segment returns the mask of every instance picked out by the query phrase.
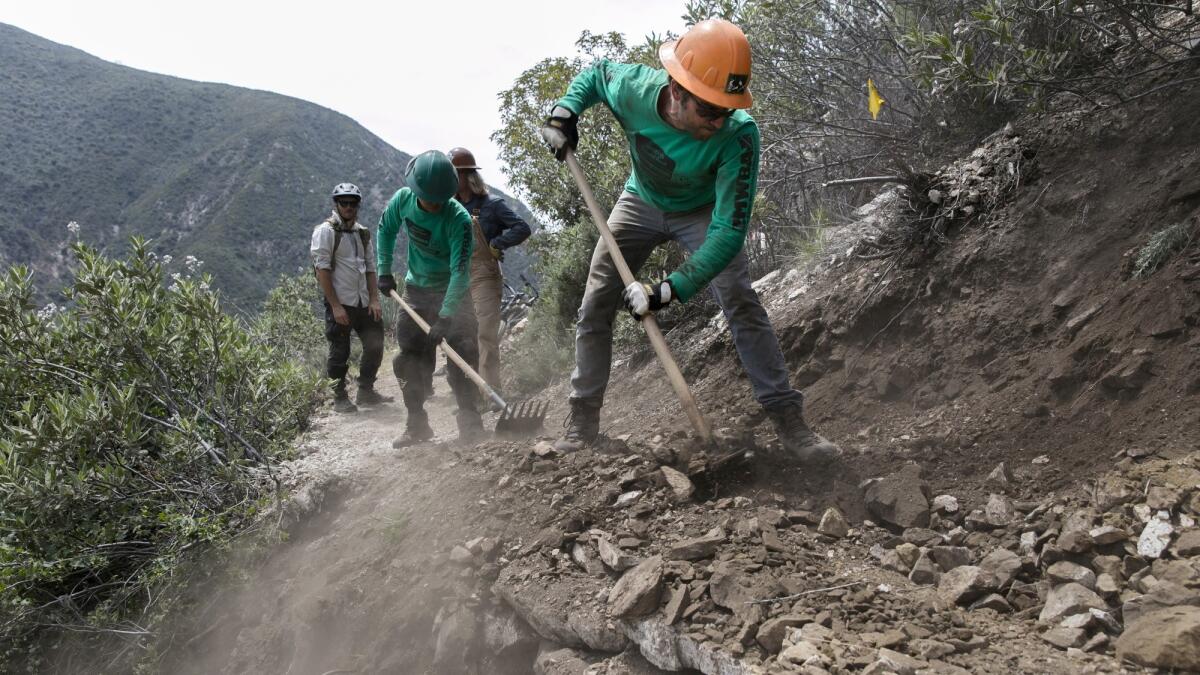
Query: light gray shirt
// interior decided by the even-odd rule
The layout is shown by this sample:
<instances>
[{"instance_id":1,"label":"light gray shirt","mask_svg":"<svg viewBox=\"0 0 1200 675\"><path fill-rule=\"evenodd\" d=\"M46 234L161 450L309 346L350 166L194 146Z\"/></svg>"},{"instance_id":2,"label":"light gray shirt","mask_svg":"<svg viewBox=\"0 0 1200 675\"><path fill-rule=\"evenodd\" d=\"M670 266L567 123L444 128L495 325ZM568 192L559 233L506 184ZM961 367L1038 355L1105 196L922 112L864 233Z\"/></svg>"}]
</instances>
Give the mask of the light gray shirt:
<instances>
[{"instance_id":1,"label":"light gray shirt","mask_svg":"<svg viewBox=\"0 0 1200 675\"><path fill-rule=\"evenodd\" d=\"M346 228L335 212L331 218L318 224L313 231L310 248L313 264L316 269L333 269L332 284L339 302L346 306L366 307L370 301L366 278L367 273L376 273L376 267L373 237L369 239L368 246L364 249L359 231L367 229L357 222L352 228ZM334 252L335 235L335 224L344 231Z\"/></svg>"}]
</instances>

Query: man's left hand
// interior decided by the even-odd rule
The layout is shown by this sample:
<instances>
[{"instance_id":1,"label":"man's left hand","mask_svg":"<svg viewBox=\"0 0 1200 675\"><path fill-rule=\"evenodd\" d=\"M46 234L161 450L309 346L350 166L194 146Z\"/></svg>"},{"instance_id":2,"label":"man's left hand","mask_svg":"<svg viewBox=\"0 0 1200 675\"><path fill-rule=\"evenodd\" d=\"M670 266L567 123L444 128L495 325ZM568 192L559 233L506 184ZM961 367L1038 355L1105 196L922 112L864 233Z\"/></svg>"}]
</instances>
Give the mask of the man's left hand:
<instances>
[{"instance_id":1,"label":"man's left hand","mask_svg":"<svg viewBox=\"0 0 1200 675\"><path fill-rule=\"evenodd\" d=\"M640 321L649 313L658 311L669 304L674 296L670 283L665 281L653 285L640 282L631 283L623 292L622 297L626 308L634 318Z\"/></svg>"},{"instance_id":2,"label":"man's left hand","mask_svg":"<svg viewBox=\"0 0 1200 675\"><path fill-rule=\"evenodd\" d=\"M368 307L369 315L376 321L380 321L382 317L381 303L377 295L369 301Z\"/></svg>"},{"instance_id":3,"label":"man's left hand","mask_svg":"<svg viewBox=\"0 0 1200 675\"><path fill-rule=\"evenodd\" d=\"M439 317L430 327L428 334L429 339L434 346L438 345L445 338L449 331L453 320L449 317Z\"/></svg>"},{"instance_id":4,"label":"man's left hand","mask_svg":"<svg viewBox=\"0 0 1200 675\"><path fill-rule=\"evenodd\" d=\"M503 261L504 254L503 250L499 248L494 245L489 245L490 252L493 258L497 261Z\"/></svg>"}]
</instances>

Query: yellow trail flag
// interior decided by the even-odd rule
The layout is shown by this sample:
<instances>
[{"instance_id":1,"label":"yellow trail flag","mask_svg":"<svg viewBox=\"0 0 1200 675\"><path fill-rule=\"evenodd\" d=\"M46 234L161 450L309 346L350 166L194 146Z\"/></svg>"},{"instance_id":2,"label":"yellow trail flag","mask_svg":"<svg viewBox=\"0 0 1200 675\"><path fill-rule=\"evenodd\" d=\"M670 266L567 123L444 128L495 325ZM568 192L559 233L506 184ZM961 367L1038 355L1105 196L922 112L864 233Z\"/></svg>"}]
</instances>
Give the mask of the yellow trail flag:
<instances>
[{"instance_id":1,"label":"yellow trail flag","mask_svg":"<svg viewBox=\"0 0 1200 675\"><path fill-rule=\"evenodd\" d=\"M886 101L881 97L872 80L869 78L867 83L869 96L868 107L873 120L877 120L878 115Z\"/></svg>"}]
</instances>

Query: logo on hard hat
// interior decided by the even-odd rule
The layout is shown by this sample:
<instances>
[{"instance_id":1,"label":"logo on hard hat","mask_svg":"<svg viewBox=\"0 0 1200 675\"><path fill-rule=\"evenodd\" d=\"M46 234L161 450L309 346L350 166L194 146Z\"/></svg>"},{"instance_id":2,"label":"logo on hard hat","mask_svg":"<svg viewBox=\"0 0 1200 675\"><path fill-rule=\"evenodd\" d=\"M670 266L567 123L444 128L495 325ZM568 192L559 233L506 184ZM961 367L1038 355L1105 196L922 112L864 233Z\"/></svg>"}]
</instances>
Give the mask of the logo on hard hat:
<instances>
[{"instance_id":1,"label":"logo on hard hat","mask_svg":"<svg viewBox=\"0 0 1200 675\"><path fill-rule=\"evenodd\" d=\"M735 74L730 73L725 88L725 93L740 94L745 92L749 79L749 75Z\"/></svg>"}]
</instances>

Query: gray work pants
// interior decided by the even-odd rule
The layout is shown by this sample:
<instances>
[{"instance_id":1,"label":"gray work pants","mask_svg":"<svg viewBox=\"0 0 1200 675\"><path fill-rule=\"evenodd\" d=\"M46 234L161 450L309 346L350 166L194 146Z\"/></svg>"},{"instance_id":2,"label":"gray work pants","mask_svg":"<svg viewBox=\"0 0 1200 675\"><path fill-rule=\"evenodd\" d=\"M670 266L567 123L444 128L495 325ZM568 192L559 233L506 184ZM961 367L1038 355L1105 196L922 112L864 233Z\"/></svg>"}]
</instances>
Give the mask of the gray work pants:
<instances>
[{"instance_id":1,"label":"gray work pants","mask_svg":"<svg viewBox=\"0 0 1200 675\"><path fill-rule=\"evenodd\" d=\"M775 332L756 293L752 288L745 253L741 251L710 284L730 327L737 352L751 382L756 399L765 407L794 403L802 404L803 395L791 386L787 369ZM602 238L597 244L591 260L588 279L579 313L576 334L576 366L572 374L572 400L600 408L609 379L612 355L612 329L616 311L621 307L622 283ZM711 221L711 207L680 213L665 213L628 192L623 192L614 207L608 222L622 254L635 276L656 246L674 238L691 254L702 245Z\"/></svg>"}]
</instances>

